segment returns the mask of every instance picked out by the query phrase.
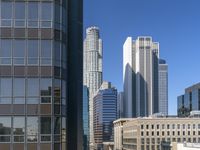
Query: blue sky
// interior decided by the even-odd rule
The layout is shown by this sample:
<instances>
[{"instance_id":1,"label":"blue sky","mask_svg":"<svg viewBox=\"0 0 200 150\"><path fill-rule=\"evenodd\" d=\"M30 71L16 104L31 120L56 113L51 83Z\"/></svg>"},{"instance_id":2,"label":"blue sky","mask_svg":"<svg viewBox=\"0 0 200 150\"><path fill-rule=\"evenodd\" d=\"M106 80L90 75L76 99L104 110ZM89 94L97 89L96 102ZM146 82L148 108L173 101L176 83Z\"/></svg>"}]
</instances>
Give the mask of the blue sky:
<instances>
[{"instance_id":1,"label":"blue sky","mask_svg":"<svg viewBox=\"0 0 200 150\"><path fill-rule=\"evenodd\" d=\"M199 8L200 4L200 0L84 0L84 28L95 25L99 27L101 36L103 40L103 50L104 54L103 63L103 76L104 80L110 81L121 91L123 86L122 77L123 44L125 41L126 37L131 36L135 39L137 36L144 35L152 36L154 41L160 42L160 57L165 59L169 66L169 114L176 114L177 102L177 96L183 94L185 88L200 81L200 12Z\"/></svg>"}]
</instances>

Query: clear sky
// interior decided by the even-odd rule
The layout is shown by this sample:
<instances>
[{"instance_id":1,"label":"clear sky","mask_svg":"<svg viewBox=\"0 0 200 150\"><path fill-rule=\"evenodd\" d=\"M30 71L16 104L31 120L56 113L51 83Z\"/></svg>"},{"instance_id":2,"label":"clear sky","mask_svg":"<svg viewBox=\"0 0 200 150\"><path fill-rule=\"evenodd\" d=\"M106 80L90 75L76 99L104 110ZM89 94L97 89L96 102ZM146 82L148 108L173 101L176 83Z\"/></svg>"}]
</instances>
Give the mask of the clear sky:
<instances>
[{"instance_id":1,"label":"clear sky","mask_svg":"<svg viewBox=\"0 0 200 150\"><path fill-rule=\"evenodd\" d=\"M123 84L122 77L123 44L128 36L132 36L134 39L138 36L143 35L148 35L153 37L153 40L160 43L160 57L165 59L169 66L169 114L176 114L177 104L177 96L183 94L185 88L200 81L200 0L84 0L84 28L95 25L99 27L101 36L103 40L103 50L104 54L103 63L103 76L104 80L111 81L116 86L119 91L122 91Z\"/></svg>"}]
</instances>

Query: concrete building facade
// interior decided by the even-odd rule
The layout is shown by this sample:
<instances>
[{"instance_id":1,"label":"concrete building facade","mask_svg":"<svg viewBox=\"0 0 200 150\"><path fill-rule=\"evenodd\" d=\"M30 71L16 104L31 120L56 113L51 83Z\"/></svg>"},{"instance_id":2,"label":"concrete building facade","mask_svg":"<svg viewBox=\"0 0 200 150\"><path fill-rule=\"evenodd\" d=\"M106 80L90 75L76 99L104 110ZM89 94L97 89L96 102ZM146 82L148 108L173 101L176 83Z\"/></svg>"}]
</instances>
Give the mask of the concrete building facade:
<instances>
[{"instance_id":1,"label":"concrete building facade","mask_svg":"<svg viewBox=\"0 0 200 150\"><path fill-rule=\"evenodd\" d=\"M114 136L115 150L162 150L162 148L167 146L171 144L169 143L176 142L182 143L186 142L195 143L200 142L200 121L199 117L195 118L196 117L187 118L167 117L145 117L145 118L121 119L114 121Z\"/></svg>"}]
</instances>

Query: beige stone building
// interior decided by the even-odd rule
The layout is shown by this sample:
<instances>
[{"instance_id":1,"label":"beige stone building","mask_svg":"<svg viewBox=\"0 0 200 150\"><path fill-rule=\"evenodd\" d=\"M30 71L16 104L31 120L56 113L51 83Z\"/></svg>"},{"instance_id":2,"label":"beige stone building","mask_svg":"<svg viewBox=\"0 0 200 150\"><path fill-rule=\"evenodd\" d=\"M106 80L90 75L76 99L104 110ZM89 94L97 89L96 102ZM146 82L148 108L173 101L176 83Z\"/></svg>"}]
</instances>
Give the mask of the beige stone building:
<instances>
[{"instance_id":1,"label":"beige stone building","mask_svg":"<svg viewBox=\"0 0 200 150\"><path fill-rule=\"evenodd\" d=\"M153 117L136 118L130 119L119 119L115 121L114 122L114 144L115 142L114 149L117 150L171 150L172 148L172 142L185 143L183 142L199 143L200 141L200 118L198 117L179 118L177 117L155 117L151 116Z\"/></svg>"}]
</instances>

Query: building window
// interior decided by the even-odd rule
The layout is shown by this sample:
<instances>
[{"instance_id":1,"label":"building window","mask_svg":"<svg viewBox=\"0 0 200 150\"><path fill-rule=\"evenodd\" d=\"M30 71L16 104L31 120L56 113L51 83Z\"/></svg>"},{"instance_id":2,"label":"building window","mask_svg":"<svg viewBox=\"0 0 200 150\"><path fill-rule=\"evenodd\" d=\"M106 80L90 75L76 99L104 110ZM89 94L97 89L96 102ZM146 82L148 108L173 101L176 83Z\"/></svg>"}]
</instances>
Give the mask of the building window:
<instances>
[{"instance_id":1,"label":"building window","mask_svg":"<svg viewBox=\"0 0 200 150\"><path fill-rule=\"evenodd\" d=\"M38 128L38 117L27 117L27 142L37 142L38 140L38 131L39 133Z\"/></svg>"},{"instance_id":2,"label":"building window","mask_svg":"<svg viewBox=\"0 0 200 150\"><path fill-rule=\"evenodd\" d=\"M168 137L170 134L170 132L168 130L167 133Z\"/></svg>"},{"instance_id":3,"label":"building window","mask_svg":"<svg viewBox=\"0 0 200 150\"><path fill-rule=\"evenodd\" d=\"M193 135L195 135L195 131L193 131Z\"/></svg>"},{"instance_id":4,"label":"building window","mask_svg":"<svg viewBox=\"0 0 200 150\"><path fill-rule=\"evenodd\" d=\"M185 135L185 131L183 131L183 135Z\"/></svg>"},{"instance_id":5,"label":"building window","mask_svg":"<svg viewBox=\"0 0 200 150\"><path fill-rule=\"evenodd\" d=\"M40 122L40 126L41 140L43 142L51 141L51 123L52 125L51 121L51 117L41 117Z\"/></svg>"},{"instance_id":6,"label":"building window","mask_svg":"<svg viewBox=\"0 0 200 150\"><path fill-rule=\"evenodd\" d=\"M180 129L180 124L179 125L178 123L177 128Z\"/></svg>"},{"instance_id":7,"label":"building window","mask_svg":"<svg viewBox=\"0 0 200 150\"><path fill-rule=\"evenodd\" d=\"M154 129L154 125L150 126L153 128L151 129Z\"/></svg>"},{"instance_id":8,"label":"building window","mask_svg":"<svg viewBox=\"0 0 200 150\"><path fill-rule=\"evenodd\" d=\"M10 65L11 63L11 57L12 45L12 41L10 40L1 40L0 49L0 63L5 65L8 64Z\"/></svg>"},{"instance_id":9,"label":"building window","mask_svg":"<svg viewBox=\"0 0 200 150\"><path fill-rule=\"evenodd\" d=\"M185 129L185 124L183 124L183 129Z\"/></svg>"},{"instance_id":10,"label":"building window","mask_svg":"<svg viewBox=\"0 0 200 150\"><path fill-rule=\"evenodd\" d=\"M52 44L51 40L41 40L41 65L51 65L51 61L52 51Z\"/></svg>"},{"instance_id":11,"label":"building window","mask_svg":"<svg viewBox=\"0 0 200 150\"><path fill-rule=\"evenodd\" d=\"M159 129L159 125L157 125L157 129Z\"/></svg>"},{"instance_id":12,"label":"building window","mask_svg":"<svg viewBox=\"0 0 200 150\"><path fill-rule=\"evenodd\" d=\"M46 79L44 78L40 80L40 89L41 103L51 103L52 88L52 84L51 79L46 78L48 79Z\"/></svg>"},{"instance_id":13,"label":"building window","mask_svg":"<svg viewBox=\"0 0 200 150\"><path fill-rule=\"evenodd\" d=\"M178 137L180 135L180 131L178 131Z\"/></svg>"},{"instance_id":14,"label":"building window","mask_svg":"<svg viewBox=\"0 0 200 150\"><path fill-rule=\"evenodd\" d=\"M38 25L39 16L38 13L39 15L38 10L39 10L38 7L38 5L39 7L38 2L28 2L28 26L31 27L38 27L39 23Z\"/></svg>"},{"instance_id":15,"label":"building window","mask_svg":"<svg viewBox=\"0 0 200 150\"><path fill-rule=\"evenodd\" d=\"M4 143L12 141L11 140L11 136L10 138L11 132L11 117L0 117L0 143Z\"/></svg>"},{"instance_id":16,"label":"building window","mask_svg":"<svg viewBox=\"0 0 200 150\"><path fill-rule=\"evenodd\" d=\"M188 131L188 135L190 135L190 131Z\"/></svg>"},{"instance_id":17,"label":"building window","mask_svg":"<svg viewBox=\"0 0 200 150\"><path fill-rule=\"evenodd\" d=\"M35 97L37 96L38 98L39 94L39 80L35 78L29 78L27 81L27 96L32 97L32 96Z\"/></svg>"},{"instance_id":18,"label":"building window","mask_svg":"<svg viewBox=\"0 0 200 150\"><path fill-rule=\"evenodd\" d=\"M149 125L146 125L146 129L149 129Z\"/></svg>"},{"instance_id":19,"label":"building window","mask_svg":"<svg viewBox=\"0 0 200 150\"><path fill-rule=\"evenodd\" d=\"M162 131L162 136L164 136L164 131Z\"/></svg>"},{"instance_id":20,"label":"building window","mask_svg":"<svg viewBox=\"0 0 200 150\"><path fill-rule=\"evenodd\" d=\"M11 18L12 20L12 13L13 15L12 10L12 2L9 2L1 1L1 20L2 18L1 22L1 26L5 26L8 27L12 25Z\"/></svg>"},{"instance_id":21,"label":"building window","mask_svg":"<svg viewBox=\"0 0 200 150\"><path fill-rule=\"evenodd\" d=\"M170 129L170 125L168 123L167 128L168 129Z\"/></svg>"},{"instance_id":22,"label":"building window","mask_svg":"<svg viewBox=\"0 0 200 150\"><path fill-rule=\"evenodd\" d=\"M23 78L14 78L13 83L13 92L15 97L25 97L25 79Z\"/></svg>"},{"instance_id":23,"label":"building window","mask_svg":"<svg viewBox=\"0 0 200 150\"><path fill-rule=\"evenodd\" d=\"M188 124L188 129L190 129L190 124Z\"/></svg>"},{"instance_id":24,"label":"building window","mask_svg":"<svg viewBox=\"0 0 200 150\"><path fill-rule=\"evenodd\" d=\"M141 133L141 136L143 136L143 130Z\"/></svg>"},{"instance_id":25,"label":"building window","mask_svg":"<svg viewBox=\"0 0 200 150\"><path fill-rule=\"evenodd\" d=\"M37 65L38 64L39 50L39 44L38 40L28 40L28 64L31 65Z\"/></svg>"},{"instance_id":26,"label":"building window","mask_svg":"<svg viewBox=\"0 0 200 150\"><path fill-rule=\"evenodd\" d=\"M25 125L25 117L14 117L13 120L13 130L14 138L14 142L24 142Z\"/></svg>"},{"instance_id":27,"label":"building window","mask_svg":"<svg viewBox=\"0 0 200 150\"><path fill-rule=\"evenodd\" d=\"M159 131L157 131L157 136L159 136Z\"/></svg>"},{"instance_id":28,"label":"building window","mask_svg":"<svg viewBox=\"0 0 200 150\"><path fill-rule=\"evenodd\" d=\"M165 125L163 123L162 125L162 129L165 129Z\"/></svg>"},{"instance_id":29,"label":"building window","mask_svg":"<svg viewBox=\"0 0 200 150\"><path fill-rule=\"evenodd\" d=\"M15 26L18 27L25 27L25 3L23 2L15 2L15 14L14 12L15 16Z\"/></svg>"},{"instance_id":30,"label":"building window","mask_svg":"<svg viewBox=\"0 0 200 150\"><path fill-rule=\"evenodd\" d=\"M144 127L145 126L141 125L141 129L144 129Z\"/></svg>"},{"instance_id":31,"label":"building window","mask_svg":"<svg viewBox=\"0 0 200 150\"><path fill-rule=\"evenodd\" d=\"M152 136L154 136L154 132L152 132Z\"/></svg>"},{"instance_id":32,"label":"building window","mask_svg":"<svg viewBox=\"0 0 200 150\"><path fill-rule=\"evenodd\" d=\"M173 124L172 127L172 129L175 129L175 124Z\"/></svg>"},{"instance_id":33,"label":"building window","mask_svg":"<svg viewBox=\"0 0 200 150\"><path fill-rule=\"evenodd\" d=\"M193 125L193 129L195 129L196 128L194 123Z\"/></svg>"},{"instance_id":34,"label":"building window","mask_svg":"<svg viewBox=\"0 0 200 150\"><path fill-rule=\"evenodd\" d=\"M1 78L0 81L0 96L3 97L11 97L12 93L12 79L10 78Z\"/></svg>"},{"instance_id":35,"label":"building window","mask_svg":"<svg viewBox=\"0 0 200 150\"><path fill-rule=\"evenodd\" d=\"M13 50L13 58L14 64L19 65L25 64L24 60L25 56L25 44L26 46L25 40L16 40L14 41Z\"/></svg>"},{"instance_id":36,"label":"building window","mask_svg":"<svg viewBox=\"0 0 200 150\"><path fill-rule=\"evenodd\" d=\"M146 135L149 136L149 132L146 132Z\"/></svg>"}]
</instances>

